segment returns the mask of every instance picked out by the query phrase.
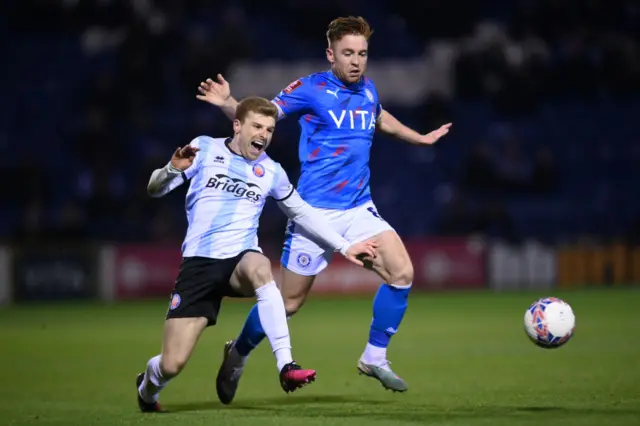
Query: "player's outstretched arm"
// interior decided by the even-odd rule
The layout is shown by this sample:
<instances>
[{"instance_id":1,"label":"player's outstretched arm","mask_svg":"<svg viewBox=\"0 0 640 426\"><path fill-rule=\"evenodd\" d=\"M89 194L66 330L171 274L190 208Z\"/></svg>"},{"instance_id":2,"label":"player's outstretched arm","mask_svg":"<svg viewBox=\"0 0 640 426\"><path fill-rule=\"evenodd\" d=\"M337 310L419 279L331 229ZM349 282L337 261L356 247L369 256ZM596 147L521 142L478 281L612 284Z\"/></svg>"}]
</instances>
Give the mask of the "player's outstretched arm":
<instances>
[{"instance_id":1,"label":"player's outstretched arm","mask_svg":"<svg viewBox=\"0 0 640 426\"><path fill-rule=\"evenodd\" d=\"M383 109L378 119L377 125L377 129L384 133L413 144L420 145L432 145L448 133L452 123L448 123L435 130L423 135L406 126L403 124L387 111Z\"/></svg>"},{"instance_id":2,"label":"player's outstretched arm","mask_svg":"<svg viewBox=\"0 0 640 426\"><path fill-rule=\"evenodd\" d=\"M169 163L162 168L153 171L148 184L147 191L150 196L155 198L164 196L184 182L183 172L192 166L197 152L199 151L199 148L191 145L177 148L172 157Z\"/></svg>"},{"instance_id":3,"label":"player's outstretched arm","mask_svg":"<svg viewBox=\"0 0 640 426\"><path fill-rule=\"evenodd\" d=\"M230 120L234 120L236 110L238 103L231 95L230 90L230 85L221 74L217 74L217 82L209 78L202 82L198 88L199 95L196 95L196 98L203 101L211 104L220 107L225 114Z\"/></svg>"},{"instance_id":4,"label":"player's outstretched arm","mask_svg":"<svg viewBox=\"0 0 640 426\"><path fill-rule=\"evenodd\" d=\"M375 258L376 254L377 243L373 241L363 242L351 244L335 231L320 213L302 199L295 189L292 188L289 196L277 202L282 211L294 222L308 232L313 240L325 246L331 247L334 251L339 252L350 261L360 266L365 266L360 258Z\"/></svg>"}]
</instances>

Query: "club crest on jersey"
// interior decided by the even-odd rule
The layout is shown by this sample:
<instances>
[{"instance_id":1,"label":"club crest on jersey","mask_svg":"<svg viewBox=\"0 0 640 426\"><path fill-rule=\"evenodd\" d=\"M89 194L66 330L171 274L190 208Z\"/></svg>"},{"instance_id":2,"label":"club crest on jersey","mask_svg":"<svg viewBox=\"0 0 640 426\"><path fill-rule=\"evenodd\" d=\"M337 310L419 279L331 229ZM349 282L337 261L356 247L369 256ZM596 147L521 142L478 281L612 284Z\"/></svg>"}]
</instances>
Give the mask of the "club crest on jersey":
<instances>
[{"instance_id":1,"label":"club crest on jersey","mask_svg":"<svg viewBox=\"0 0 640 426\"><path fill-rule=\"evenodd\" d=\"M170 302L170 310L174 310L175 309L180 305L181 301L181 298L178 293L174 294L173 295Z\"/></svg>"},{"instance_id":2,"label":"club crest on jersey","mask_svg":"<svg viewBox=\"0 0 640 426\"><path fill-rule=\"evenodd\" d=\"M367 87L365 90L365 94L370 102L373 102L374 100L374 98L372 93Z\"/></svg>"},{"instance_id":3,"label":"club crest on jersey","mask_svg":"<svg viewBox=\"0 0 640 426\"><path fill-rule=\"evenodd\" d=\"M302 85L302 81L299 79L298 79L289 84L283 91L284 93L289 94Z\"/></svg>"},{"instance_id":4,"label":"club crest on jersey","mask_svg":"<svg viewBox=\"0 0 640 426\"><path fill-rule=\"evenodd\" d=\"M264 167L260 164L255 164L252 169L255 176L259 177L263 177L265 175L265 171Z\"/></svg>"},{"instance_id":5,"label":"club crest on jersey","mask_svg":"<svg viewBox=\"0 0 640 426\"><path fill-rule=\"evenodd\" d=\"M305 267L309 266L311 259L310 255L309 255L305 253L300 253L297 257L297 261L300 266Z\"/></svg>"}]
</instances>

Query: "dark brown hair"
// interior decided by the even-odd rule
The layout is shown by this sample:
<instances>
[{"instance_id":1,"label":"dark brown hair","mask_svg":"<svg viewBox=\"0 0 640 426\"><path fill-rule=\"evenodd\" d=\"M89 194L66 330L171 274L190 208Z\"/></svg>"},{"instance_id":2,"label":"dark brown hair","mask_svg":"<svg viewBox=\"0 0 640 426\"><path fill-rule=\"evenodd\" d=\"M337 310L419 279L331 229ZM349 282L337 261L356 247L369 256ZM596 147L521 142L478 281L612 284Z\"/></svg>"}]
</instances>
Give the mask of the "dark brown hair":
<instances>
[{"instance_id":1,"label":"dark brown hair","mask_svg":"<svg viewBox=\"0 0 640 426\"><path fill-rule=\"evenodd\" d=\"M241 100L237 106L235 115L235 119L243 122L250 111L256 114L273 117L277 122L279 114L278 109L272 102L265 98L259 97L248 97Z\"/></svg>"},{"instance_id":2,"label":"dark brown hair","mask_svg":"<svg viewBox=\"0 0 640 426\"><path fill-rule=\"evenodd\" d=\"M363 35L367 41L370 37L372 35L373 31L368 22L362 17L348 16L350 17L339 17L330 22L326 35L329 44L340 40L346 35Z\"/></svg>"}]
</instances>

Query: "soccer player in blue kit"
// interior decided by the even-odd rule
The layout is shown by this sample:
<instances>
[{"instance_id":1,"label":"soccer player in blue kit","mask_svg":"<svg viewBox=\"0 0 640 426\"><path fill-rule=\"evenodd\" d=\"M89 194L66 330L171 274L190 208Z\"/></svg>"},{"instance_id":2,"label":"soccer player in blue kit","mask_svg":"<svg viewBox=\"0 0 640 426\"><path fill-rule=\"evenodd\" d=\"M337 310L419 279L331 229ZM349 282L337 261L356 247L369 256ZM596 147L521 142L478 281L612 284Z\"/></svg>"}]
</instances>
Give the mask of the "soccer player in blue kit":
<instances>
[{"instance_id":1,"label":"soccer player in blue kit","mask_svg":"<svg viewBox=\"0 0 640 426\"><path fill-rule=\"evenodd\" d=\"M392 371L387 360L387 350L391 337L397 332L406 310L414 274L411 260L398 234L379 214L371 198L369 159L373 137L376 130L416 145L431 145L448 133L451 123L424 135L402 124L381 106L375 84L364 75L368 58L368 41L373 31L363 17L342 17L332 21L328 26L326 56L331 66L330 70L312 74L292 82L271 101L279 107L280 118L297 115L301 128L299 151L301 173L297 188L304 201L322 212L337 232L350 242L374 240L378 243L377 257L370 259L370 266L383 280L373 301L373 315L367 344L357 364L360 373L378 380L384 388L402 392L408 389L407 383ZM288 316L295 314L304 302L316 276L327 267L332 255L331 251L316 244L296 223L289 221L281 261L282 269L281 290ZM217 389L220 400L227 404L233 400L248 354L266 337L260 325L258 310L254 305L239 336L225 346L225 356L217 377ZM198 98L221 108L230 119L234 118L237 102L231 95L228 82L219 74L216 81L208 79L200 85Z\"/></svg>"}]
</instances>

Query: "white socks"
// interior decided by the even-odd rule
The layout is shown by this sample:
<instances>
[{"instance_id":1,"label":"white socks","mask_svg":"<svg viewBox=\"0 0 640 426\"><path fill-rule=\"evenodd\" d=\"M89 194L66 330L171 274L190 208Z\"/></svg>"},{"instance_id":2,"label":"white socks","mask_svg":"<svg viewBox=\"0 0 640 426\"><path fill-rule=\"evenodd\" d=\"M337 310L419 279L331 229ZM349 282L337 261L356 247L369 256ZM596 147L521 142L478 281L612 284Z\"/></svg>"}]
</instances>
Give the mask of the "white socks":
<instances>
[{"instance_id":1,"label":"white socks","mask_svg":"<svg viewBox=\"0 0 640 426\"><path fill-rule=\"evenodd\" d=\"M161 355L157 355L148 361L143 381L138 390L140 395L145 402L152 403L157 401L160 391L165 387L169 380L165 379L162 375L160 369L160 365Z\"/></svg>"},{"instance_id":2,"label":"white socks","mask_svg":"<svg viewBox=\"0 0 640 426\"><path fill-rule=\"evenodd\" d=\"M380 367L384 367L387 363L386 359L387 349L385 348L374 346L369 343L367 343L366 347L361 359L364 363L374 365Z\"/></svg>"},{"instance_id":3,"label":"white socks","mask_svg":"<svg viewBox=\"0 0 640 426\"><path fill-rule=\"evenodd\" d=\"M287 364L293 362L289 332L286 313L283 298L274 280L273 281L256 290L257 306L261 325L270 343L277 360L277 367L279 372Z\"/></svg>"}]
</instances>

